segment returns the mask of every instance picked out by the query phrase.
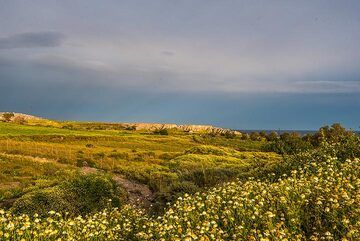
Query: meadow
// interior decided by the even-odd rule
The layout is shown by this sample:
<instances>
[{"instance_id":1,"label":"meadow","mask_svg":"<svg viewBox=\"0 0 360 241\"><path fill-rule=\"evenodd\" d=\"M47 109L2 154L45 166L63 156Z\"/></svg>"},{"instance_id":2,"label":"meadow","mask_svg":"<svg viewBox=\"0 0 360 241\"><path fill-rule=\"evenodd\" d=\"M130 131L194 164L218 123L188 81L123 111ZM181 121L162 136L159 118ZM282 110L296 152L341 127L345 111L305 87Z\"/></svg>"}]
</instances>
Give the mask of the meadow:
<instances>
[{"instance_id":1,"label":"meadow","mask_svg":"<svg viewBox=\"0 0 360 241\"><path fill-rule=\"evenodd\" d=\"M122 129L116 125L107 125L100 123L89 123L36 121L24 125L0 122L0 159L2 164L0 168L0 205L5 206L10 200L14 200L33 190L38 190L57 185L67 178L82 172L98 172L117 176L138 184L146 185L150 189L158 203L162 206L184 192L194 192L240 176L245 176L260 166L270 164L279 158L277 154L261 152L260 148L265 142L258 141L242 140L238 138L229 139L223 136L212 136L205 133L186 133L170 129L168 135L154 134L154 131L138 131Z\"/></svg>"},{"instance_id":2,"label":"meadow","mask_svg":"<svg viewBox=\"0 0 360 241\"><path fill-rule=\"evenodd\" d=\"M360 240L360 137L337 126L323 128L310 138L287 135L273 139L257 137L253 140L234 136L214 135L210 133L188 133L169 129L165 136L153 131L126 130L114 124L65 122L40 122L23 125L0 122L0 240L263 240Z\"/></svg>"}]
</instances>

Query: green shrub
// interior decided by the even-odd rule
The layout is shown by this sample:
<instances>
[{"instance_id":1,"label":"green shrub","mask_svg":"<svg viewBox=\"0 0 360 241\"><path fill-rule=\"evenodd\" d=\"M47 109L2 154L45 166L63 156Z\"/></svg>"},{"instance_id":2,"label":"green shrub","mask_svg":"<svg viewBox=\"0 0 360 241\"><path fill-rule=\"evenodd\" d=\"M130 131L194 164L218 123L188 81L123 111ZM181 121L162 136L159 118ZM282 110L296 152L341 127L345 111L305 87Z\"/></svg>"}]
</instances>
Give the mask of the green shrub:
<instances>
[{"instance_id":1,"label":"green shrub","mask_svg":"<svg viewBox=\"0 0 360 241\"><path fill-rule=\"evenodd\" d=\"M64 157L60 157L57 161L62 164L71 164L71 161L68 159Z\"/></svg>"},{"instance_id":2,"label":"green shrub","mask_svg":"<svg viewBox=\"0 0 360 241\"><path fill-rule=\"evenodd\" d=\"M93 174L85 175L79 174L62 184L57 186L33 191L24 195L15 202L11 209L16 213L21 213L45 215L50 210L62 213L67 212L72 215L87 214L106 208L110 205L116 207L125 201L126 197L125 193L109 176L101 174Z\"/></svg>"},{"instance_id":3,"label":"green shrub","mask_svg":"<svg viewBox=\"0 0 360 241\"><path fill-rule=\"evenodd\" d=\"M76 194L75 202L76 210L81 213L84 214L100 210L107 206L110 199L113 206L120 206L121 198L125 198L125 194L109 176L98 174L89 174L87 175L79 175L64 184L63 188L71 193Z\"/></svg>"},{"instance_id":4,"label":"green shrub","mask_svg":"<svg viewBox=\"0 0 360 241\"><path fill-rule=\"evenodd\" d=\"M90 143L89 143L85 145L87 148L94 148L94 145Z\"/></svg>"},{"instance_id":5,"label":"green shrub","mask_svg":"<svg viewBox=\"0 0 360 241\"><path fill-rule=\"evenodd\" d=\"M166 129L158 129L160 130L156 130L152 133L159 135L169 135L168 130Z\"/></svg>"},{"instance_id":6,"label":"green shrub","mask_svg":"<svg viewBox=\"0 0 360 241\"><path fill-rule=\"evenodd\" d=\"M62 187L56 186L58 187L53 187L39 190L26 194L17 200L13 205L11 209L14 213L24 213L34 215L32 214L46 215L49 210L52 210L63 213L67 212L72 213L77 213L76 206L74 206L75 199L76 193L67 192Z\"/></svg>"},{"instance_id":7,"label":"green shrub","mask_svg":"<svg viewBox=\"0 0 360 241\"><path fill-rule=\"evenodd\" d=\"M297 154L304 152L313 148L312 144L311 143L304 140L298 135L295 133L285 133L280 136L280 138L276 138L274 141L270 142L263 146L262 150L265 151L270 151L275 152L282 155L288 154L292 155Z\"/></svg>"},{"instance_id":8,"label":"green shrub","mask_svg":"<svg viewBox=\"0 0 360 241\"><path fill-rule=\"evenodd\" d=\"M108 157L109 157L117 160L122 159L128 160L129 158L129 154L125 152L122 152L120 153L115 152L108 155Z\"/></svg>"}]
</instances>

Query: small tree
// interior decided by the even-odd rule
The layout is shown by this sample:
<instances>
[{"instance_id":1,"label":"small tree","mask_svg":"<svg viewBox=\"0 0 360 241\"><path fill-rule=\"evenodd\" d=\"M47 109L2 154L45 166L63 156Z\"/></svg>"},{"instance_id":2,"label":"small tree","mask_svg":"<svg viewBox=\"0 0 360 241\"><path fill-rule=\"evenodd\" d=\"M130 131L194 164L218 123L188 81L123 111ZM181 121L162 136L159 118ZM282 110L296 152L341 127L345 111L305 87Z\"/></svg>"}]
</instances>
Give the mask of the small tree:
<instances>
[{"instance_id":1,"label":"small tree","mask_svg":"<svg viewBox=\"0 0 360 241\"><path fill-rule=\"evenodd\" d=\"M5 112L7 113L3 113L2 116L5 122L10 122L13 117L15 116L14 113L10 112Z\"/></svg>"},{"instance_id":2,"label":"small tree","mask_svg":"<svg viewBox=\"0 0 360 241\"><path fill-rule=\"evenodd\" d=\"M352 131L347 130L338 123L334 123L331 127L327 126L321 127L318 132L313 135L312 142L314 146L318 146L323 142L336 143L343 139L344 138L353 135Z\"/></svg>"},{"instance_id":3,"label":"small tree","mask_svg":"<svg viewBox=\"0 0 360 241\"><path fill-rule=\"evenodd\" d=\"M249 140L250 139L250 135L246 133L242 133L241 138L241 140Z\"/></svg>"},{"instance_id":4,"label":"small tree","mask_svg":"<svg viewBox=\"0 0 360 241\"><path fill-rule=\"evenodd\" d=\"M263 130L259 132L260 137L265 138L266 138L266 134L267 136L266 131Z\"/></svg>"},{"instance_id":5,"label":"small tree","mask_svg":"<svg viewBox=\"0 0 360 241\"><path fill-rule=\"evenodd\" d=\"M279 137L278 133L274 131L273 131L267 135L267 140L270 141L274 141L278 139Z\"/></svg>"},{"instance_id":6,"label":"small tree","mask_svg":"<svg viewBox=\"0 0 360 241\"><path fill-rule=\"evenodd\" d=\"M227 139L232 139L236 137L236 134L232 131L227 131L221 135L225 136Z\"/></svg>"},{"instance_id":7,"label":"small tree","mask_svg":"<svg viewBox=\"0 0 360 241\"><path fill-rule=\"evenodd\" d=\"M261 137L259 133L257 132L251 132L250 135L250 139L254 141L258 141L261 140Z\"/></svg>"}]
</instances>

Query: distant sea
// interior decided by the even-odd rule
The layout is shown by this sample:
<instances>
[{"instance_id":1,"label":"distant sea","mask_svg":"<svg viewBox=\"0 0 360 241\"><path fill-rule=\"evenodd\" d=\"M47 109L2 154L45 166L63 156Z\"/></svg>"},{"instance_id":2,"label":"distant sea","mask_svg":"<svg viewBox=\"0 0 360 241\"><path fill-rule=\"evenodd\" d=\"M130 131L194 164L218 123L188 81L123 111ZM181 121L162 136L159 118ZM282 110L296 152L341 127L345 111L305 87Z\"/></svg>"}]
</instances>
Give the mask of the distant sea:
<instances>
[{"instance_id":1,"label":"distant sea","mask_svg":"<svg viewBox=\"0 0 360 241\"><path fill-rule=\"evenodd\" d=\"M312 134L318 131L316 130L238 130L239 132L244 133L248 133L265 131L268 134L272 132L273 131L277 132L278 134L282 134L287 132L288 133L294 133L292 132L299 133L301 135Z\"/></svg>"}]
</instances>

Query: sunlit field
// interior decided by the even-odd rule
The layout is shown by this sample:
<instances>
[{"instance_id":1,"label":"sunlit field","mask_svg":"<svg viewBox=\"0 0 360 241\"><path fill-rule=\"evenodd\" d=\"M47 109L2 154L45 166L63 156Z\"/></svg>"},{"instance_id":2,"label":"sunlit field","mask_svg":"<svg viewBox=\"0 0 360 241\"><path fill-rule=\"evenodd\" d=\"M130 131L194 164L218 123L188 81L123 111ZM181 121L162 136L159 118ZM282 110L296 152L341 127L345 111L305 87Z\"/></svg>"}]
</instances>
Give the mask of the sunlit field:
<instances>
[{"instance_id":1,"label":"sunlit field","mask_svg":"<svg viewBox=\"0 0 360 241\"><path fill-rule=\"evenodd\" d=\"M359 137L337 125L320 129L314 136L303 137L285 134L281 136L263 135L248 137L214 135L210 133L188 133L172 129L163 135L153 131L143 131L127 130L98 123L87 124L77 123L48 122L28 123L24 125L0 122L0 240L263 240L360 240L360 182Z\"/></svg>"},{"instance_id":2,"label":"sunlit field","mask_svg":"<svg viewBox=\"0 0 360 241\"><path fill-rule=\"evenodd\" d=\"M262 1L245 0L227 1L106 0L102 1L16 0L0 1L0 241L312 241L360 241L360 0Z\"/></svg>"}]
</instances>

